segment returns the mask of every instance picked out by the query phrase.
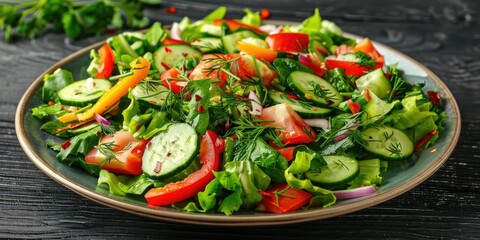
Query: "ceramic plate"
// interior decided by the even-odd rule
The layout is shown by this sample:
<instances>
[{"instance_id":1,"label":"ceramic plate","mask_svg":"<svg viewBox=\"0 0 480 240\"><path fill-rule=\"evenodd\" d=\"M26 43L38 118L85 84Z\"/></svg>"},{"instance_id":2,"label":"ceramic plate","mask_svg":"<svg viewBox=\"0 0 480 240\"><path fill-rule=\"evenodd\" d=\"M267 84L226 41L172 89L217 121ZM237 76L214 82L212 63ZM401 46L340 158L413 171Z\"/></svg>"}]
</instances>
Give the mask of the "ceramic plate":
<instances>
[{"instance_id":1,"label":"ceramic plate","mask_svg":"<svg viewBox=\"0 0 480 240\"><path fill-rule=\"evenodd\" d=\"M31 108L41 104L41 88L44 75L52 73L58 68L62 68L72 71L75 79L82 79L88 77L85 70L89 63L89 49L100 47L102 43L94 44L79 51L58 62L47 70L33 82L20 101L16 114L16 132L21 145L27 155L37 167L53 179L75 192L85 197L107 206L135 214L168 221L210 225L229 225L242 226L275 225L329 218L361 210L380 203L402 194L423 182L443 165L455 148L460 132L460 113L454 97L444 83L427 68L405 55L380 43L374 42L380 53L384 54L387 64L398 63L398 67L406 73L405 78L411 82L426 82L426 90L438 90L445 101L445 110L449 118L445 123L445 132L434 145L420 154L416 160L408 160L390 164L388 171L384 176L383 185L375 195L344 201L340 201L332 207L303 210L281 215L252 212L242 212L229 217L222 214L208 214L186 213L167 207L151 207L141 198L123 197L113 196L105 190L96 188L97 178L88 174L80 169L68 167L55 159L55 152L46 147L45 139L52 137L39 130L42 122L31 116ZM349 35L351 37L358 38L357 36Z\"/></svg>"}]
</instances>

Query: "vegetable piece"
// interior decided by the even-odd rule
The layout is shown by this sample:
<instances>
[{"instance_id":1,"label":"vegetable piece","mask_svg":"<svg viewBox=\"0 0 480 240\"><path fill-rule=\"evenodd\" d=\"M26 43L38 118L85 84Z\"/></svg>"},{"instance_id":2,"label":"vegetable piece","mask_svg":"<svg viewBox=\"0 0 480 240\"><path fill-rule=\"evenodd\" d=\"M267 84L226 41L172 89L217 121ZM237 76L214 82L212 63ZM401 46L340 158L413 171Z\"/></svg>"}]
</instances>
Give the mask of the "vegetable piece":
<instances>
[{"instance_id":1,"label":"vegetable piece","mask_svg":"<svg viewBox=\"0 0 480 240\"><path fill-rule=\"evenodd\" d=\"M76 81L61 89L58 93L59 101L63 104L69 106L73 106L84 107L96 102L100 99L105 92L109 90L112 84L109 80L101 79L90 79Z\"/></svg>"},{"instance_id":2,"label":"vegetable piece","mask_svg":"<svg viewBox=\"0 0 480 240\"><path fill-rule=\"evenodd\" d=\"M167 87L168 88L173 92L178 95L186 86L188 82L184 80L181 79L181 75L180 71L176 68L170 68L161 74L160 79L162 82L163 86Z\"/></svg>"},{"instance_id":3,"label":"vegetable piece","mask_svg":"<svg viewBox=\"0 0 480 240\"><path fill-rule=\"evenodd\" d=\"M106 135L101 138L99 145L89 151L89 152L85 157L85 162L101 166L101 168L113 173L137 175L142 172L142 155L149 140L135 140L132 134L126 131L119 131L112 135Z\"/></svg>"},{"instance_id":4,"label":"vegetable piece","mask_svg":"<svg viewBox=\"0 0 480 240\"><path fill-rule=\"evenodd\" d=\"M249 55L254 55L257 59L261 60L263 59L268 62L271 62L275 60L277 56L277 52L273 50L259 46L246 42L247 41L238 40L236 43L238 49L243 52Z\"/></svg>"},{"instance_id":5,"label":"vegetable piece","mask_svg":"<svg viewBox=\"0 0 480 240\"><path fill-rule=\"evenodd\" d=\"M300 64L301 64L307 67L312 70L315 74L321 77L327 72L327 70L324 62L322 62L321 58L317 56L314 52L310 54L300 55L299 60Z\"/></svg>"},{"instance_id":6,"label":"vegetable piece","mask_svg":"<svg viewBox=\"0 0 480 240\"><path fill-rule=\"evenodd\" d=\"M333 193L337 198L338 199L349 199L367 196L372 194L376 193L376 189L372 186L363 186L365 187L361 187L353 189L341 190L333 191Z\"/></svg>"},{"instance_id":7,"label":"vegetable piece","mask_svg":"<svg viewBox=\"0 0 480 240\"><path fill-rule=\"evenodd\" d=\"M179 44L177 45L171 45L163 46L154 52L154 65L157 70L161 73L175 66L179 60L187 58L196 58L202 56L202 53L188 45Z\"/></svg>"},{"instance_id":8,"label":"vegetable piece","mask_svg":"<svg viewBox=\"0 0 480 240\"><path fill-rule=\"evenodd\" d=\"M245 31L241 31L229 34L221 37L222 44L226 52L231 54L233 53L237 53L240 51L237 46L236 42L243 39L252 38L259 38L258 35L253 32L249 30L243 30Z\"/></svg>"},{"instance_id":9,"label":"vegetable piece","mask_svg":"<svg viewBox=\"0 0 480 240\"><path fill-rule=\"evenodd\" d=\"M127 95L129 89L135 87L139 83L147 76L150 69L150 63L144 58L140 57L130 63L132 75L126 77L121 80L101 97L95 104L92 108L88 109L85 113L76 114L79 121L84 121L93 117L94 113L101 114L119 101L121 97Z\"/></svg>"},{"instance_id":10,"label":"vegetable piece","mask_svg":"<svg viewBox=\"0 0 480 240\"><path fill-rule=\"evenodd\" d=\"M294 153L295 147L291 146L293 147L280 148L276 148L284 158L288 161L292 161L294 157Z\"/></svg>"},{"instance_id":11,"label":"vegetable piece","mask_svg":"<svg viewBox=\"0 0 480 240\"><path fill-rule=\"evenodd\" d=\"M400 130L391 127L385 126L378 126L365 129L362 132L362 138L368 143L365 147L365 150L375 155L381 159L388 160L400 160L408 158L413 154L414 150L414 144L406 134Z\"/></svg>"},{"instance_id":12,"label":"vegetable piece","mask_svg":"<svg viewBox=\"0 0 480 240\"><path fill-rule=\"evenodd\" d=\"M185 41L171 38L166 37L168 38L166 38L162 41L162 45L177 45L181 44L184 45L190 45L190 43Z\"/></svg>"},{"instance_id":13,"label":"vegetable piece","mask_svg":"<svg viewBox=\"0 0 480 240\"><path fill-rule=\"evenodd\" d=\"M265 32L254 26L246 24L236 20L230 19L214 19L213 22L215 26L220 26L223 24L221 23L226 23L228 27L231 31L234 31L240 28L245 29L251 30L258 34L265 34Z\"/></svg>"},{"instance_id":14,"label":"vegetable piece","mask_svg":"<svg viewBox=\"0 0 480 240\"><path fill-rule=\"evenodd\" d=\"M314 195L304 190L293 188L287 184L283 183L275 186L269 189L265 192L261 191L263 198L255 210L264 211L274 213L285 213L294 211L299 209L307 204Z\"/></svg>"},{"instance_id":15,"label":"vegetable piece","mask_svg":"<svg viewBox=\"0 0 480 240\"><path fill-rule=\"evenodd\" d=\"M152 138L146 148L145 153L142 158L142 170L147 176L153 179L164 179L172 176L189 166L197 155L199 146L198 142L198 137L195 129L188 124L184 123L176 123L169 126L166 131L161 132Z\"/></svg>"},{"instance_id":16,"label":"vegetable piece","mask_svg":"<svg viewBox=\"0 0 480 240\"><path fill-rule=\"evenodd\" d=\"M241 55L237 61L238 67L232 67L231 72L236 75L243 80L252 80L252 78L262 79L261 80L265 86L270 86L273 80L279 75L266 64L249 55Z\"/></svg>"},{"instance_id":17,"label":"vegetable piece","mask_svg":"<svg viewBox=\"0 0 480 240\"><path fill-rule=\"evenodd\" d=\"M415 151L417 152L420 151L427 141L433 136L437 133L437 130L435 129L433 130L429 133L424 136L421 140L419 140L415 147Z\"/></svg>"},{"instance_id":18,"label":"vegetable piece","mask_svg":"<svg viewBox=\"0 0 480 240\"><path fill-rule=\"evenodd\" d=\"M384 99L388 97L391 90L391 85L389 81L385 76L382 69L380 68L379 68L359 78L355 81L355 83L357 87L360 91L367 89L372 92L378 97L381 99Z\"/></svg>"},{"instance_id":19,"label":"vegetable piece","mask_svg":"<svg viewBox=\"0 0 480 240\"><path fill-rule=\"evenodd\" d=\"M357 161L353 158L348 157L340 155L330 155L328 156L323 156L323 157L327 165L320 167L319 170L309 171L305 173L305 177L309 179L314 183L322 187L331 188L340 187L349 182L359 175L359 166Z\"/></svg>"},{"instance_id":20,"label":"vegetable piece","mask_svg":"<svg viewBox=\"0 0 480 240\"><path fill-rule=\"evenodd\" d=\"M302 117L307 117L312 118L328 116L333 112L334 108L325 108L314 106L307 101L292 99L287 94L273 90L269 90L268 95L273 103L279 104L284 103L288 104L296 113Z\"/></svg>"},{"instance_id":21,"label":"vegetable piece","mask_svg":"<svg viewBox=\"0 0 480 240\"><path fill-rule=\"evenodd\" d=\"M55 101L58 96L57 97L57 92L61 89L70 84L74 82L73 77L70 71L61 69L60 68L54 71L53 74L46 74L43 81L44 81L42 89L42 99L44 102Z\"/></svg>"},{"instance_id":22,"label":"vegetable piece","mask_svg":"<svg viewBox=\"0 0 480 240\"><path fill-rule=\"evenodd\" d=\"M220 81L217 83L220 87L225 83L229 75L222 70L223 69L228 70L230 60L234 59L239 56L237 55L205 54L201 59L199 63L190 74L188 77L191 80L199 80L204 79L211 78L212 81Z\"/></svg>"},{"instance_id":23,"label":"vegetable piece","mask_svg":"<svg viewBox=\"0 0 480 240\"><path fill-rule=\"evenodd\" d=\"M330 107L335 107L339 105L343 100L342 95L328 82L320 77L316 75L304 72L296 71L290 74L287 80L288 86L301 98L305 100L310 101L323 106Z\"/></svg>"},{"instance_id":24,"label":"vegetable piece","mask_svg":"<svg viewBox=\"0 0 480 240\"><path fill-rule=\"evenodd\" d=\"M377 58L377 59L381 57L380 53L376 50L373 44L369 38L365 38L364 40L353 47L353 51L356 52L361 52L365 53L369 55L373 58Z\"/></svg>"},{"instance_id":25,"label":"vegetable piece","mask_svg":"<svg viewBox=\"0 0 480 240\"><path fill-rule=\"evenodd\" d=\"M131 93L135 99L137 99L141 105L154 108L154 109L161 110L163 106L170 106L174 101L174 97L171 91L166 87L162 85L157 81L149 80L140 82L136 87L131 90ZM171 83L172 87L175 84Z\"/></svg>"},{"instance_id":26,"label":"vegetable piece","mask_svg":"<svg viewBox=\"0 0 480 240\"><path fill-rule=\"evenodd\" d=\"M361 105L357 103L352 101L352 99L349 99L347 102L350 110L352 114L356 114L356 113L360 112L361 106Z\"/></svg>"},{"instance_id":27,"label":"vegetable piece","mask_svg":"<svg viewBox=\"0 0 480 240\"><path fill-rule=\"evenodd\" d=\"M113 52L109 45L110 44L105 43L98 51L98 52L100 59L99 65L98 67L98 71L95 77L98 78L102 78L106 79L106 78L110 77L114 69L114 59Z\"/></svg>"},{"instance_id":28,"label":"vegetable piece","mask_svg":"<svg viewBox=\"0 0 480 240\"><path fill-rule=\"evenodd\" d=\"M291 52L305 52L308 50L309 42L309 38L308 34L300 33L278 33L271 35L267 36L266 40L270 47L272 49L276 51Z\"/></svg>"},{"instance_id":29,"label":"vegetable piece","mask_svg":"<svg viewBox=\"0 0 480 240\"><path fill-rule=\"evenodd\" d=\"M183 180L177 182L173 182L159 188L152 188L144 195L149 205L160 206L169 205L193 197L199 192L205 189L205 186L214 179L214 175L212 171L218 171L220 166L221 155L224 149L224 141L216 135L213 131L207 130L205 134L201 139L200 144L200 161L203 165L201 169L191 174Z\"/></svg>"},{"instance_id":30,"label":"vegetable piece","mask_svg":"<svg viewBox=\"0 0 480 240\"><path fill-rule=\"evenodd\" d=\"M260 119L263 120L262 125L269 125L278 126L286 129L280 130L280 136L283 144L296 144L309 143L314 141L317 137L317 133L307 124L303 120L289 105L284 103L285 104L279 104L263 109Z\"/></svg>"}]
</instances>

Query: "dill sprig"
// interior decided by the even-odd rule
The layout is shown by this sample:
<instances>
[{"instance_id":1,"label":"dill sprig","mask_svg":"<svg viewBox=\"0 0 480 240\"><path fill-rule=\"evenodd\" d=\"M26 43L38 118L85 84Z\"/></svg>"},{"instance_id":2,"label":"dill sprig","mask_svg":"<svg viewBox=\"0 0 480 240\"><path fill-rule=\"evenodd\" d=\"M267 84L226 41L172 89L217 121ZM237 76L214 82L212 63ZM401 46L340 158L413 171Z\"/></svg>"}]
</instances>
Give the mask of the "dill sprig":
<instances>
[{"instance_id":1,"label":"dill sprig","mask_svg":"<svg viewBox=\"0 0 480 240\"><path fill-rule=\"evenodd\" d=\"M371 57L367 54L359 51L360 52L356 52L355 55L358 61L357 61L359 65L363 66L369 69L373 68L377 63L376 64L376 59Z\"/></svg>"},{"instance_id":2,"label":"dill sprig","mask_svg":"<svg viewBox=\"0 0 480 240\"><path fill-rule=\"evenodd\" d=\"M401 157L402 145L400 143L396 142L392 143L385 149L389 152L390 152L390 155L395 155Z\"/></svg>"},{"instance_id":3,"label":"dill sprig","mask_svg":"<svg viewBox=\"0 0 480 240\"><path fill-rule=\"evenodd\" d=\"M332 93L330 89L326 89L322 88L320 84L316 82L312 81L309 81L309 84L313 86L313 90L312 88L311 90L316 97L325 99L325 100L327 103L332 101L337 100L335 96L336 95Z\"/></svg>"},{"instance_id":4,"label":"dill sprig","mask_svg":"<svg viewBox=\"0 0 480 240\"><path fill-rule=\"evenodd\" d=\"M388 102L392 102L395 98L399 98L403 96L411 87L411 85L405 81L405 79L401 76L399 71L396 67L396 65L389 67L389 71L391 75L389 80L392 85L392 88L388 96Z\"/></svg>"},{"instance_id":5,"label":"dill sprig","mask_svg":"<svg viewBox=\"0 0 480 240\"><path fill-rule=\"evenodd\" d=\"M237 57L232 59L226 59L223 57L217 54L213 54L213 57L208 58L201 60L205 62L208 67L202 69L202 73L206 74L208 76L215 72L216 72L217 76L217 78L221 78L220 77L221 72L224 72L228 74L228 72L232 73L228 75L236 75L231 72L233 68L234 69L238 70L239 66L238 65L238 59L241 57Z\"/></svg>"}]
</instances>

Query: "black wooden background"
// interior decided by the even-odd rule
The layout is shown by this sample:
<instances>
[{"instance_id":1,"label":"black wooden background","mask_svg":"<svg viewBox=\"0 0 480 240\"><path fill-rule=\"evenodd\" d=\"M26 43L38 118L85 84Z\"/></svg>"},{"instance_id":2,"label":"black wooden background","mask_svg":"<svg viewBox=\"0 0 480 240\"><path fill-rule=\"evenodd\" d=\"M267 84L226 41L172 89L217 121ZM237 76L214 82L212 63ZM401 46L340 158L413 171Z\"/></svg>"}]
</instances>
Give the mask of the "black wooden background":
<instances>
[{"instance_id":1,"label":"black wooden background","mask_svg":"<svg viewBox=\"0 0 480 240\"><path fill-rule=\"evenodd\" d=\"M479 201L480 183L480 80L480 1L471 0L387 1L376 0L362 1L341 1L287 0L265 1L258 0L230 1L211 0L199 2L191 0L172 1L164 0L163 6L176 6L177 14L167 14L162 6L149 8L146 12L150 18L167 23L178 21L185 15L193 19L199 19L218 6L224 5L229 8L229 18L241 17L245 6L255 11L265 7L271 11L273 19L299 21L312 14L315 7L319 8L323 18L333 20L347 32L369 37L401 51L429 67L448 85L458 101L462 115L462 132L457 148L443 167L427 181L405 194L377 206L354 213L330 219L284 226L255 228L209 227L165 222L137 216L112 209L83 198L50 179L33 165L19 146L14 129L14 115L19 99L35 78L54 63L81 48L106 37L94 37L73 42L64 39L63 35L48 32L36 40L20 40L13 44L0 42L0 238L10 238L139 239L151 238L162 239L318 239L322 238L349 239L425 239L480 239L480 205Z\"/></svg>"}]
</instances>

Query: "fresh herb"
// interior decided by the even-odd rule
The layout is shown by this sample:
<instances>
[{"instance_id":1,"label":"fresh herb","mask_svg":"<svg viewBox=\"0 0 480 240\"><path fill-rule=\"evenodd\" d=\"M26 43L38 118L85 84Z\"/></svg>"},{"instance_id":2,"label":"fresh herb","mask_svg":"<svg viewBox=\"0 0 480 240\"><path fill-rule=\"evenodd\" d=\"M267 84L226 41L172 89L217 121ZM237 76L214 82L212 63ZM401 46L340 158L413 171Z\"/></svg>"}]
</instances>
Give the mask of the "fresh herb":
<instances>
[{"instance_id":1,"label":"fresh herb","mask_svg":"<svg viewBox=\"0 0 480 240\"><path fill-rule=\"evenodd\" d=\"M385 149L391 153L390 155L395 155L401 157L402 145L400 143L396 142L394 143L392 143Z\"/></svg>"},{"instance_id":2,"label":"fresh herb","mask_svg":"<svg viewBox=\"0 0 480 240\"><path fill-rule=\"evenodd\" d=\"M103 164L108 163L113 159L118 161L120 160L116 157L114 147L118 147L118 145L113 142L109 142L105 143L102 143L97 146L93 147L97 149L98 149L99 152L105 156L105 159L99 164L101 165L105 165Z\"/></svg>"},{"instance_id":3,"label":"fresh herb","mask_svg":"<svg viewBox=\"0 0 480 240\"><path fill-rule=\"evenodd\" d=\"M382 134L384 137L386 142L387 141L394 135L394 134L393 130L390 135L388 132L383 132Z\"/></svg>"},{"instance_id":4,"label":"fresh herb","mask_svg":"<svg viewBox=\"0 0 480 240\"><path fill-rule=\"evenodd\" d=\"M226 59L223 57L217 54L213 54L213 57L208 58L204 59L203 60L208 67L202 69L202 72L208 76L215 72L216 72L218 80L220 77L221 72L225 72L226 73L233 78L237 80L240 80L234 73L238 72L238 59L241 57L237 57L232 59Z\"/></svg>"},{"instance_id":5,"label":"fresh herb","mask_svg":"<svg viewBox=\"0 0 480 240\"><path fill-rule=\"evenodd\" d=\"M411 90L412 86L402 77L396 65L392 65L394 66L389 66L389 71L391 75L389 80L392 86L393 86L391 91L389 93L388 97L388 101L391 102L396 99L400 99L405 97L406 92Z\"/></svg>"},{"instance_id":6,"label":"fresh herb","mask_svg":"<svg viewBox=\"0 0 480 240\"><path fill-rule=\"evenodd\" d=\"M355 53L355 56L357 59L358 64L362 66L366 67L369 69L373 68L377 63L376 64L376 59L371 57L367 54L359 51Z\"/></svg>"},{"instance_id":7,"label":"fresh herb","mask_svg":"<svg viewBox=\"0 0 480 240\"><path fill-rule=\"evenodd\" d=\"M76 39L93 35L97 35L104 34L108 28L114 28L119 29L126 26L130 28L142 28L148 26L149 20L142 14L142 6L144 3L153 4L158 4L161 0L142 0L138 1L122 0L107 0L85 1L63 0L42 0L40 1L31 1L18 4L0 4L0 27L5 33L5 37L6 41L12 41L14 37L15 33L25 38L31 39L35 38L41 34L47 26L52 26L55 32L65 32L68 37L72 39ZM124 23L123 17L127 18L127 24Z\"/></svg>"},{"instance_id":8,"label":"fresh herb","mask_svg":"<svg viewBox=\"0 0 480 240\"><path fill-rule=\"evenodd\" d=\"M287 187L279 191L278 189L273 192L273 194L275 198L275 204L278 206L280 206L279 201L279 196L295 199L296 197L294 196L285 194L286 190L287 192L290 187L291 189L291 186L287 186Z\"/></svg>"},{"instance_id":9,"label":"fresh herb","mask_svg":"<svg viewBox=\"0 0 480 240\"><path fill-rule=\"evenodd\" d=\"M313 86L313 89L311 90L316 97L325 99L325 100L327 103L337 99L333 96L336 96L329 90L331 89L325 89L319 84L313 81L309 81L308 83L312 86Z\"/></svg>"}]
</instances>

